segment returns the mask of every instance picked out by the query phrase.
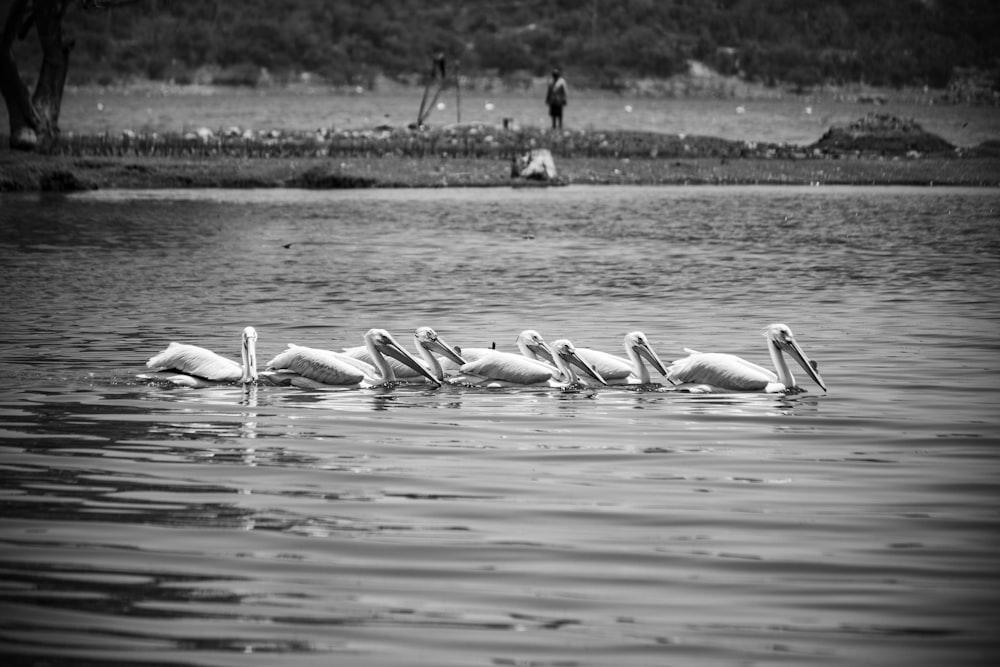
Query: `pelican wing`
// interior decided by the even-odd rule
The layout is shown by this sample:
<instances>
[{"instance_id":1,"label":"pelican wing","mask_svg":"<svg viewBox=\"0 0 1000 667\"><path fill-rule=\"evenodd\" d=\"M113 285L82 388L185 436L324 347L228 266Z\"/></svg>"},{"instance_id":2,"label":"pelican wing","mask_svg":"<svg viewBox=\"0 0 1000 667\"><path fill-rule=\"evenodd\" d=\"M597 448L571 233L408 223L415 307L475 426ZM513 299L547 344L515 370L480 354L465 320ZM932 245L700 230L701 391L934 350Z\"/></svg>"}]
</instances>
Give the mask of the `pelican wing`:
<instances>
[{"instance_id":1,"label":"pelican wing","mask_svg":"<svg viewBox=\"0 0 1000 667\"><path fill-rule=\"evenodd\" d=\"M269 370L289 370L307 379L327 385L353 385L361 383L365 378L365 374L358 365L353 364L342 355L335 352L289 344L288 349L274 357L265 367Z\"/></svg>"},{"instance_id":2,"label":"pelican wing","mask_svg":"<svg viewBox=\"0 0 1000 667\"><path fill-rule=\"evenodd\" d=\"M232 381L237 382L241 380L243 375L242 367L237 363L199 346L171 342L166 349L149 359L146 365L150 369L162 371L166 370L175 371L188 375L218 382Z\"/></svg>"},{"instance_id":3,"label":"pelican wing","mask_svg":"<svg viewBox=\"0 0 1000 667\"><path fill-rule=\"evenodd\" d=\"M526 385L544 383L551 379L557 371L552 367L537 361L529 359L520 355L492 350L485 350L483 354L477 359L461 366L460 372L465 375L471 375L499 381ZM466 350L462 350L462 356L466 358Z\"/></svg>"},{"instance_id":4,"label":"pelican wing","mask_svg":"<svg viewBox=\"0 0 1000 667\"><path fill-rule=\"evenodd\" d=\"M594 368L608 382L627 379L633 373L633 364L627 359L598 350L583 348L576 348L577 354Z\"/></svg>"},{"instance_id":5,"label":"pelican wing","mask_svg":"<svg viewBox=\"0 0 1000 667\"><path fill-rule=\"evenodd\" d=\"M366 347L362 346L357 347L343 348L344 352L324 351L357 368L367 375L370 376L376 375L378 371Z\"/></svg>"},{"instance_id":6,"label":"pelican wing","mask_svg":"<svg viewBox=\"0 0 1000 667\"><path fill-rule=\"evenodd\" d=\"M735 391L763 391L771 383L777 382L778 378L773 372L734 355L723 353L695 353L673 362L669 367L667 376L672 382L706 384L713 387Z\"/></svg>"}]
</instances>

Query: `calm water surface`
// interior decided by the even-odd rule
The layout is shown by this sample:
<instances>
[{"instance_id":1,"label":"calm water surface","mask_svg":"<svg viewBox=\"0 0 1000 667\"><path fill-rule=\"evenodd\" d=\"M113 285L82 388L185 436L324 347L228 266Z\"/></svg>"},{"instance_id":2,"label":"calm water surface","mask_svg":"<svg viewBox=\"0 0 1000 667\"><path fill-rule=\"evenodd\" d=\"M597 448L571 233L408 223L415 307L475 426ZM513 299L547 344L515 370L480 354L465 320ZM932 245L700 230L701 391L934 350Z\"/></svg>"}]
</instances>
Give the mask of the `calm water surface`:
<instances>
[{"instance_id":1,"label":"calm water surface","mask_svg":"<svg viewBox=\"0 0 1000 667\"><path fill-rule=\"evenodd\" d=\"M273 191L100 192L70 197L0 195L0 257L4 290L0 365L0 653L24 662L234 665L988 665L998 660L1000 496L1000 191L882 188L565 188L554 189L324 192ZM522 327L613 352L626 332L641 328L666 361L686 347L735 352L766 364L762 325L789 322L831 388L789 396L692 396L652 391L440 388L310 391L287 387L180 389L137 382L145 360L172 340L194 342L238 358L240 328L255 325L264 362L290 342L333 348L357 343L367 327L385 326L406 342L415 326L430 325L454 345L510 348Z\"/></svg>"}]
</instances>

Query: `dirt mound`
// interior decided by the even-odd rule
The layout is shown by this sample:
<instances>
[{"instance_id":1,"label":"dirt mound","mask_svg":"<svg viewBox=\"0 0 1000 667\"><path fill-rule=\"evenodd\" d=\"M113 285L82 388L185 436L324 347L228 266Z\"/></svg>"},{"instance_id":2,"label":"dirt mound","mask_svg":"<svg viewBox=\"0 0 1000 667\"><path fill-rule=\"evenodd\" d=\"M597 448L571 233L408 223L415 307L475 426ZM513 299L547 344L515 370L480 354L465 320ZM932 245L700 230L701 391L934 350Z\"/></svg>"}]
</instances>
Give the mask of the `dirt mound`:
<instances>
[{"instance_id":1,"label":"dirt mound","mask_svg":"<svg viewBox=\"0 0 1000 667\"><path fill-rule=\"evenodd\" d=\"M926 131L912 119L903 119L887 114L870 113L864 117L851 123L845 127L832 127L811 147L827 153L838 153L849 152L886 155L933 154L952 152L955 147L939 136Z\"/></svg>"}]
</instances>

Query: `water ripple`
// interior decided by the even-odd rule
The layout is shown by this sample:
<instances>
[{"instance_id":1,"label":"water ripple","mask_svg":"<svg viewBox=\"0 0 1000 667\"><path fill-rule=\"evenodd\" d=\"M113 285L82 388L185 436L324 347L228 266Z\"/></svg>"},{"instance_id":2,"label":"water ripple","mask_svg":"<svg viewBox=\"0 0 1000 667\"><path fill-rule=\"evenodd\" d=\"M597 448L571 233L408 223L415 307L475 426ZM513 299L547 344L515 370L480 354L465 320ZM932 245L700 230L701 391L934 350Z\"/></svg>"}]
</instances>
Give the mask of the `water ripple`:
<instances>
[{"instance_id":1,"label":"water ripple","mask_svg":"<svg viewBox=\"0 0 1000 667\"><path fill-rule=\"evenodd\" d=\"M987 664L995 626L997 451L998 198L995 191L831 188L570 188L552 190L326 193L100 193L51 201L3 196L3 268L10 303L0 362L0 652L21 664L274 664L716 664ZM761 325L787 320L831 387L792 395L700 395L610 387L591 391L405 387L321 392L274 386L185 389L136 381L147 358L171 340L195 342L237 358L240 328L257 326L262 359L294 342L336 349L356 342L369 326L387 327L404 340L417 324L433 325L452 344L512 349L516 332L529 327L591 347L618 351L625 332L642 329L666 362L686 347L730 351L766 364Z\"/></svg>"}]
</instances>

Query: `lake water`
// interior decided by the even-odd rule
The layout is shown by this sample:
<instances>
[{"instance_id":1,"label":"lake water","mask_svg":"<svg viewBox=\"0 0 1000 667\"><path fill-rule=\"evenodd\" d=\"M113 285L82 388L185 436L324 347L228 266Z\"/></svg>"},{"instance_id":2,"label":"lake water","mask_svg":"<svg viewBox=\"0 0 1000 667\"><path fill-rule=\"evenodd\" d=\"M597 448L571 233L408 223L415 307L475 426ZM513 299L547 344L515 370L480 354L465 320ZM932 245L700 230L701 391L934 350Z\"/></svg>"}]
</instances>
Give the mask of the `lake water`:
<instances>
[{"instance_id":1,"label":"lake water","mask_svg":"<svg viewBox=\"0 0 1000 667\"><path fill-rule=\"evenodd\" d=\"M0 647L6 664L307 665L994 665L998 659L1000 510L1000 192L993 189L782 187L571 188L368 191L172 191L0 196L0 264L4 286L0 368ZM146 360L172 340L198 343L237 359L241 327L256 326L262 363L290 342L332 348L357 344L366 328L384 326L408 344L414 327L430 324L453 345L509 348L523 327L613 352L627 331L642 329L665 361L680 356L683 347L733 352L768 364L761 327L786 321L823 373L828 393L800 378L807 391L796 395L694 395L609 388L591 391L446 387L321 391L269 386L186 389L137 382Z\"/></svg>"}]
</instances>

